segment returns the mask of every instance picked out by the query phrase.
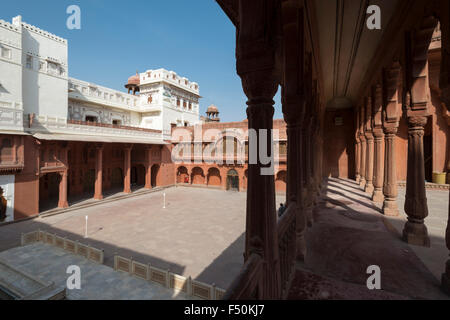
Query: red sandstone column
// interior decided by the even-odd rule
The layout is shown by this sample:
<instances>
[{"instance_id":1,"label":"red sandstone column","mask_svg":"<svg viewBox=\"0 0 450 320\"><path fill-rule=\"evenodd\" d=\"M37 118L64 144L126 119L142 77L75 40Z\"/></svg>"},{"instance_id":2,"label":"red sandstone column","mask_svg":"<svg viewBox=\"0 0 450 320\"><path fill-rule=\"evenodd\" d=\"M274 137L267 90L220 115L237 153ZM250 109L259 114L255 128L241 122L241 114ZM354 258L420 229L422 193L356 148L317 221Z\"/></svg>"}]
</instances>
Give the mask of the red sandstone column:
<instances>
[{"instance_id":1,"label":"red sandstone column","mask_svg":"<svg viewBox=\"0 0 450 320\"><path fill-rule=\"evenodd\" d=\"M366 185L366 159L367 153L365 133L365 125L364 127L365 119L365 108L361 105L359 115L360 113L360 131L359 129L360 135L361 146L360 157L360 187L364 189Z\"/></svg>"},{"instance_id":2,"label":"red sandstone column","mask_svg":"<svg viewBox=\"0 0 450 320\"><path fill-rule=\"evenodd\" d=\"M397 190L397 181L396 160L395 141L398 128L401 111L398 105L398 82L401 68L399 63L395 62L392 67L388 68L383 73L384 96L383 113L383 129L385 136L385 157L384 180L383 192L385 197L383 205L383 214L389 216L395 216L399 215L397 200L398 193Z\"/></svg>"},{"instance_id":3,"label":"red sandstone column","mask_svg":"<svg viewBox=\"0 0 450 320\"><path fill-rule=\"evenodd\" d=\"M102 200L103 198L102 190L103 170L103 166L102 168L103 162L103 146L99 146L101 147L97 147L96 161L96 165L95 172L96 170L95 187L94 199L98 200Z\"/></svg>"},{"instance_id":4,"label":"red sandstone column","mask_svg":"<svg viewBox=\"0 0 450 320\"><path fill-rule=\"evenodd\" d=\"M430 241L424 220L428 215L428 211L425 184L424 154L423 145L424 128L427 122L427 116L429 115L430 93L428 73L428 48L437 22L433 16L423 19L421 28L415 32L406 33L405 54L406 60L405 64L404 97L403 105L408 119L408 150L407 181L405 205L405 211L408 216L408 219L403 230L403 240L411 244L429 247Z\"/></svg>"},{"instance_id":5,"label":"red sandstone column","mask_svg":"<svg viewBox=\"0 0 450 320\"><path fill-rule=\"evenodd\" d=\"M253 254L260 255L264 262L261 278L261 291L259 295L264 299L279 299L281 295L281 280L278 243L275 198L274 171L270 170L271 164L264 165L259 154L260 146L265 144L269 154L273 154L272 139L274 104L273 98L277 91L280 80L280 72L276 64L276 44L271 40L280 29L275 28L272 15L275 10L275 3L270 1L264 1L262 6L251 1L239 1L239 28L237 32L237 73L241 78L244 91L248 98L247 111L249 134L249 151L256 149L257 154L249 154L246 220L245 261Z\"/></svg>"},{"instance_id":6,"label":"red sandstone column","mask_svg":"<svg viewBox=\"0 0 450 320\"><path fill-rule=\"evenodd\" d=\"M359 183L361 178L360 173L360 165L361 161L360 157L361 149L361 142L359 138L359 130L357 130L356 133L355 153L355 167L356 179L356 183L360 184Z\"/></svg>"},{"instance_id":7,"label":"red sandstone column","mask_svg":"<svg viewBox=\"0 0 450 320\"><path fill-rule=\"evenodd\" d=\"M287 136L288 140L287 151L287 203L288 207L291 203L295 203L296 207L296 225L297 241L296 239L297 260L304 261L306 254L306 244L304 234L306 224L306 220L303 212L300 207L301 197L301 180L302 182L301 157L300 151L301 149L301 113L298 107L299 103L294 104L294 108L286 104L289 102L284 102L283 107L286 111L284 116L287 123Z\"/></svg>"},{"instance_id":8,"label":"red sandstone column","mask_svg":"<svg viewBox=\"0 0 450 320\"><path fill-rule=\"evenodd\" d=\"M430 245L427 229L424 223L424 219L428 216L428 211L425 184L425 178L424 155L423 144L424 128L427 122L427 117L408 117L408 153L407 176L407 184L405 206L405 211L408 216L408 220L405 225L403 232L403 239L410 244L426 246Z\"/></svg>"},{"instance_id":9,"label":"red sandstone column","mask_svg":"<svg viewBox=\"0 0 450 320\"><path fill-rule=\"evenodd\" d=\"M146 156L145 177L145 188L148 189L152 189L151 182L151 176L152 158L152 148L151 146L145 149Z\"/></svg>"},{"instance_id":10,"label":"red sandstone column","mask_svg":"<svg viewBox=\"0 0 450 320\"><path fill-rule=\"evenodd\" d=\"M304 164L302 157L302 123L305 110L305 98L302 94L302 89L304 86L304 67L305 49L303 39L304 35L303 16L303 12L297 12L297 15L285 14L291 12L292 8L283 11L284 15L283 28L284 64L282 94L282 104L283 112L287 125L287 198L288 206L295 203L296 217L295 225L296 233L295 253L297 261L304 261L306 254L306 243L305 238L306 220L302 206L302 168Z\"/></svg>"},{"instance_id":11,"label":"red sandstone column","mask_svg":"<svg viewBox=\"0 0 450 320\"><path fill-rule=\"evenodd\" d=\"M311 137L309 133L311 117L307 117L303 122L302 133L302 139L303 137L302 146L303 171L302 176L303 180L302 195L302 209L305 215L308 227L312 226L312 202L309 196L310 194L309 189L310 191L309 181L310 183L310 155L311 145L310 141Z\"/></svg>"},{"instance_id":12,"label":"red sandstone column","mask_svg":"<svg viewBox=\"0 0 450 320\"><path fill-rule=\"evenodd\" d=\"M441 58L440 83L439 85L441 89L441 100L449 112L450 110L450 1L446 0L441 0L439 6L442 41ZM442 276L441 283L442 288L446 293L450 295L450 259L448 259L446 264L445 271ZM446 245L448 250L450 251L450 192L449 195L449 212L446 233ZM449 117L447 119L448 125L450 125Z\"/></svg>"},{"instance_id":13,"label":"red sandstone column","mask_svg":"<svg viewBox=\"0 0 450 320\"><path fill-rule=\"evenodd\" d=\"M367 140L366 145L367 150L366 159L366 173L365 177L366 181L365 192L372 195L374 189L373 184L374 157L374 138L372 128L372 100L370 96L366 101L366 111L365 136Z\"/></svg>"},{"instance_id":14,"label":"red sandstone column","mask_svg":"<svg viewBox=\"0 0 450 320\"><path fill-rule=\"evenodd\" d=\"M397 180L396 163L395 142L397 130L398 128L395 126L386 126L386 124L384 128L385 138L385 164L384 183L383 192L385 197L383 205L383 213L388 216L397 216L399 213L397 201Z\"/></svg>"},{"instance_id":15,"label":"red sandstone column","mask_svg":"<svg viewBox=\"0 0 450 320\"><path fill-rule=\"evenodd\" d=\"M131 153L132 147L125 147L124 150L124 193L131 193Z\"/></svg>"},{"instance_id":16,"label":"red sandstone column","mask_svg":"<svg viewBox=\"0 0 450 320\"><path fill-rule=\"evenodd\" d=\"M67 208L69 207L67 199L67 194L68 172L69 171L65 170L64 171L60 173L61 177L61 179L59 187L59 198L58 207L61 208Z\"/></svg>"},{"instance_id":17,"label":"red sandstone column","mask_svg":"<svg viewBox=\"0 0 450 320\"><path fill-rule=\"evenodd\" d=\"M356 130L355 135L355 171L356 183L358 183L359 184L361 176L360 175L360 167L361 161L360 157L361 149L361 145L359 129L359 110L356 108L354 112L355 114L355 126Z\"/></svg>"},{"instance_id":18,"label":"red sandstone column","mask_svg":"<svg viewBox=\"0 0 450 320\"><path fill-rule=\"evenodd\" d=\"M383 152L382 148L383 146L383 138L384 138L382 122L382 90L381 85L377 85L373 89L373 108L372 112L373 116L373 132L375 145L374 146L374 160L373 183L374 189L372 199L375 203L376 202L382 203L384 199L383 192L383 184L384 176L383 169L384 165Z\"/></svg>"}]
</instances>

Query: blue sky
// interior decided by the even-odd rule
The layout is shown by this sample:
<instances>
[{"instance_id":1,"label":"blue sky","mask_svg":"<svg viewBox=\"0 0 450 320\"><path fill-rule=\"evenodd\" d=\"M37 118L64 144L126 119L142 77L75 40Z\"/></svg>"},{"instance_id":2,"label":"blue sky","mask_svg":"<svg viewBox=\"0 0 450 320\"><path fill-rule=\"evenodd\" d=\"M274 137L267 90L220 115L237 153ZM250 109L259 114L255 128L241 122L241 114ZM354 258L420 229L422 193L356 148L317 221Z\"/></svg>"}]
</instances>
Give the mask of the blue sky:
<instances>
[{"instance_id":1,"label":"blue sky","mask_svg":"<svg viewBox=\"0 0 450 320\"><path fill-rule=\"evenodd\" d=\"M246 98L242 90L240 78L236 75L235 46L235 28L216 2L212 0L141 0L129 1L107 0L38 0L16 0L14 1L2 1L0 19L11 21L12 17L21 14L24 21L67 39L69 43L69 75L73 77L122 91L127 78L137 71L143 72L149 69L166 68L199 83L201 96L200 111L202 116L210 104L218 105L222 122L240 121L246 118ZM68 30L65 22L69 16L66 12L67 6L77 4L81 10L81 30ZM275 98L276 106L275 118L282 118L279 93Z\"/></svg>"}]
</instances>

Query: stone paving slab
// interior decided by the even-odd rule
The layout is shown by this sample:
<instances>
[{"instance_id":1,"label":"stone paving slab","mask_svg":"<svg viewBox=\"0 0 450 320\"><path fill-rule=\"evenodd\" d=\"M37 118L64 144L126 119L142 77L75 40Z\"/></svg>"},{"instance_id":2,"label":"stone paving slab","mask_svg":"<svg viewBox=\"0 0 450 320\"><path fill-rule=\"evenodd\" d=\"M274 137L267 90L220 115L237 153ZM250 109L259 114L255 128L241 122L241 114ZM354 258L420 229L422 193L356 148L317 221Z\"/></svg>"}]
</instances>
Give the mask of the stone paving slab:
<instances>
[{"instance_id":1,"label":"stone paving slab","mask_svg":"<svg viewBox=\"0 0 450 320\"><path fill-rule=\"evenodd\" d=\"M58 287L66 287L67 278L71 275L66 273L68 267L72 265L79 266L81 271L81 290L67 290L67 299L72 300L165 300L178 299L185 300L193 298L181 293L177 293L161 286L144 280L133 277L124 273L114 271L113 269L104 265L99 265L79 256L74 255L54 246L42 243L36 243L30 245L11 249L0 253L0 258L6 261L19 270L32 275L44 281L53 282Z\"/></svg>"}]
</instances>

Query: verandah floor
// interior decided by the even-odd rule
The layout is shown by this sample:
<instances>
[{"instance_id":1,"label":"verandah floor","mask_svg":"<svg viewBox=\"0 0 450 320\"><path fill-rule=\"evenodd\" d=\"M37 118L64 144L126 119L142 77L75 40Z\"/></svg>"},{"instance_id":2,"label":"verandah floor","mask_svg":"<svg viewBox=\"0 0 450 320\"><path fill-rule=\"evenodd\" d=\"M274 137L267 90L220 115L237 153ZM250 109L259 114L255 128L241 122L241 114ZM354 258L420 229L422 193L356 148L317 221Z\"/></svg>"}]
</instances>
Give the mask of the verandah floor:
<instances>
[{"instance_id":1,"label":"verandah floor","mask_svg":"<svg viewBox=\"0 0 450 320\"><path fill-rule=\"evenodd\" d=\"M449 255L437 256L443 250L431 251L432 255L424 256L415 254L416 249L401 240L398 229L404 219L404 212L400 206L400 218L389 219L381 214L381 205L374 204L369 197L354 181L330 178L327 182L314 210L314 224L307 232L307 254L304 264L297 264L297 270L289 294L289 299L449 299L439 288L439 281L426 266L437 262L444 261ZM441 207L447 208L448 192L432 191L434 197L442 197L442 202L429 202L430 218L442 220ZM381 290L369 290L366 284L368 277L367 268L372 265L378 265L381 270ZM444 236L443 232L430 232L432 247L439 244ZM438 212L437 218L432 212ZM399 205L403 204L400 198ZM441 269L444 271L444 262ZM441 221L445 225L447 221Z\"/></svg>"}]
</instances>

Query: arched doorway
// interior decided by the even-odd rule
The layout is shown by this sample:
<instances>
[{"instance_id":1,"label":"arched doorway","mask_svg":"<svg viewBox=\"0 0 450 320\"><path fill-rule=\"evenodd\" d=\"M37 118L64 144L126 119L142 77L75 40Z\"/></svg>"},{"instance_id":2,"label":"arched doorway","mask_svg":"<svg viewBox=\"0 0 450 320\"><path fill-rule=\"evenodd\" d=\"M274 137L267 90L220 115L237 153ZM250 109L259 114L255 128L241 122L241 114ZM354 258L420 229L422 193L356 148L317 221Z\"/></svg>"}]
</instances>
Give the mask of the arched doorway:
<instances>
[{"instance_id":1,"label":"arched doorway","mask_svg":"<svg viewBox=\"0 0 450 320\"><path fill-rule=\"evenodd\" d=\"M138 166L133 166L131 169L131 174L130 181L132 186L141 186L145 185L145 167L142 165L136 165Z\"/></svg>"},{"instance_id":2,"label":"arched doorway","mask_svg":"<svg viewBox=\"0 0 450 320\"><path fill-rule=\"evenodd\" d=\"M151 184L152 188L156 187L157 186L159 181L158 176L160 168L160 166L156 164L152 166L151 171Z\"/></svg>"},{"instance_id":3,"label":"arched doorway","mask_svg":"<svg viewBox=\"0 0 450 320\"><path fill-rule=\"evenodd\" d=\"M124 181L123 172L121 168L120 168L117 167L112 170L111 179L111 188L114 189L123 189L123 183Z\"/></svg>"},{"instance_id":4,"label":"arched doorway","mask_svg":"<svg viewBox=\"0 0 450 320\"><path fill-rule=\"evenodd\" d=\"M202 169L198 167L194 167L192 171L191 178L192 184L204 184L205 182L205 177Z\"/></svg>"},{"instance_id":5,"label":"arched doorway","mask_svg":"<svg viewBox=\"0 0 450 320\"><path fill-rule=\"evenodd\" d=\"M93 169L89 169L84 173L83 182L83 193L87 195L93 195L95 190L95 170Z\"/></svg>"},{"instance_id":6,"label":"arched doorway","mask_svg":"<svg viewBox=\"0 0 450 320\"><path fill-rule=\"evenodd\" d=\"M220 171L216 168L210 168L208 171L207 182L208 186L220 186L221 184L221 180Z\"/></svg>"},{"instance_id":7,"label":"arched doorway","mask_svg":"<svg viewBox=\"0 0 450 320\"><path fill-rule=\"evenodd\" d=\"M276 192L286 192L286 186L287 176L287 172L284 170L280 171L279 171L276 177L275 184L275 188Z\"/></svg>"},{"instance_id":8,"label":"arched doorway","mask_svg":"<svg viewBox=\"0 0 450 320\"><path fill-rule=\"evenodd\" d=\"M236 170L232 169L228 171L227 178L227 191L239 191L239 176Z\"/></svg>"},{"instance_id":9,"label":"arched doorway","mask_svg":"<svg viewBox=\"0 0 450 320\"><path fill-rule=\"evenodd\" d=\"M177 183L189 183L189 176L187 168L183 166L182 166L177 169Z\"/></svg>"},{"instance_id":10,"label":"arched doorway","mask_svg":"<svg viewBox=\"0 0 450 320\"><path fill-rule=\"evenodd\" d=\"M49 173L42 176L39 180L39 210L40 212L55 208L58 206L59 196L59 188L61 179L61 175L58 173Z\"/></svg>"}]
</instances>

